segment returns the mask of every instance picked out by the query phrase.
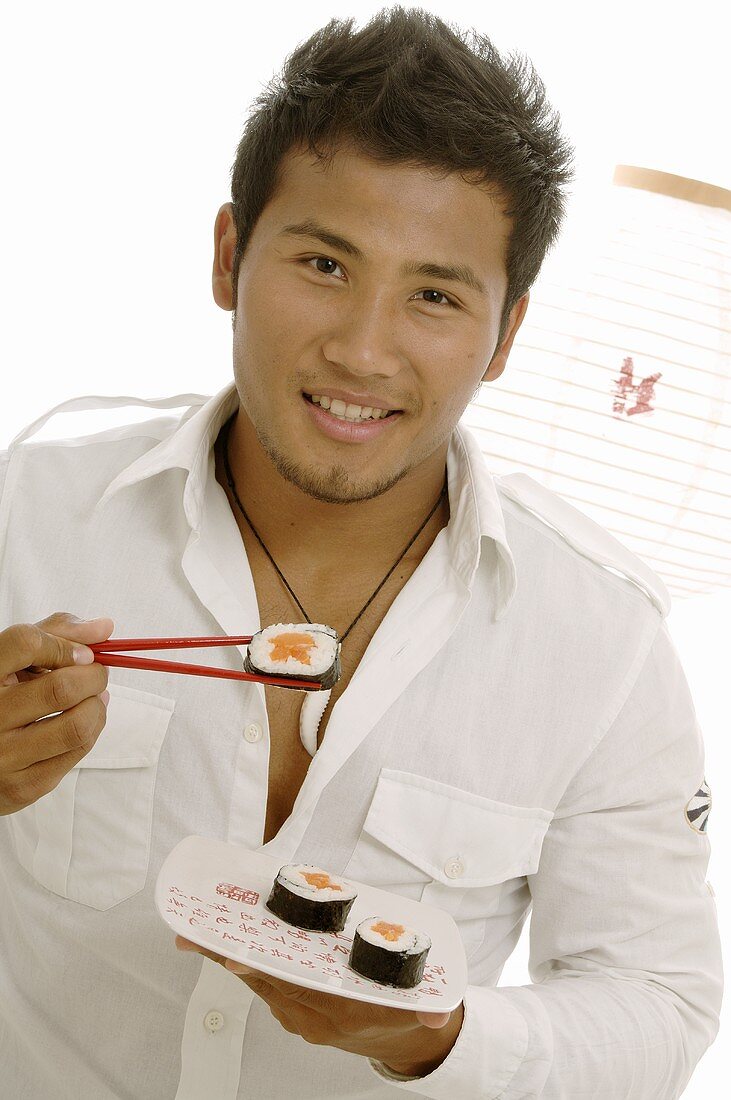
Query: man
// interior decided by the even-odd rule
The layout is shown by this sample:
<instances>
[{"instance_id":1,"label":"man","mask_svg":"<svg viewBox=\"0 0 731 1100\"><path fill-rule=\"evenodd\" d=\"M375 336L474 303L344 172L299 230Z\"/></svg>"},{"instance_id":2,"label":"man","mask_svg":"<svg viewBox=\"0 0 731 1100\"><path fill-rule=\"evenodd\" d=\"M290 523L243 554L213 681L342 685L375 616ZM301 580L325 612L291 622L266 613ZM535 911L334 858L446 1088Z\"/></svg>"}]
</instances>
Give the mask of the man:
<instances>
[{"instance_id":1,"label":"man","mask_svg":"<svg viewBox=\"0 0 731 1100\"><path fill-rule=\"evenodd\" d=\"M688 690L665 625L668 599L660 579L594 524L527 480L496 482L459 418L477 386L500 377L527 307L529 288L560 225L569 154L534 73L499 58L486 39L468 43L433 16L394 8L358 31L335 19L289 57L282 82L261 96L237 153L231 194L216 218L213 290L217 304L233 313L234 384L206 402L189 394L149 405L191 406L178 422L168 417L76 440L11 446L3 467L0 668L0 871L3 891L0 1031L9 1096L16 1097L191 1098L450 1096L668 1100L679 1095L718 1028L721 976L714 904L705 880L709 844L684 811L703 783L703 750ZM458 1009L433 1015L377 1006L281 982L178 937L178 955L152 903L155 879L166 854L190 833L267 851L280 863L307 861L444 909L455 919L467 954L470 984ZM304 618L334 626L343 639L341 676L320 713L296 691L114 668L108 678L86 647L109 636L237 634ZM530 987L495 988L532 902ZM112 616L79 623L49 606Z\"/></svg>"}]
</instances>

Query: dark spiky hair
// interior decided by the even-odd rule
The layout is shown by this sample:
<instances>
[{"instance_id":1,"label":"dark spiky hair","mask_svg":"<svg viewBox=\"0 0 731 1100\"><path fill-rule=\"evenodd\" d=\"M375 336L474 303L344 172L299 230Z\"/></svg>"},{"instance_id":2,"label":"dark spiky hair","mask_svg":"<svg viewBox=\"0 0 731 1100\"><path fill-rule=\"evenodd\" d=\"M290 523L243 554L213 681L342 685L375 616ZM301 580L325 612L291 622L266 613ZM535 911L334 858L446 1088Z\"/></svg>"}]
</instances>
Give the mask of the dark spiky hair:
<instances>
[{"instance_id":1,"label":"dark spiky hair","mask_svg":"<svg viewBox=\"0 0 731 1100\"><path fill-rule=\"evenodd\" d=\"M527 57L515 53L504 59L489 38L473 29L467 33L422 10L397 7L381 10L361 30L354 30L354 19L332 19L288 56L281 71L255 100L232 166L232 198L237 241L233 264L233 299L235 305L239 267L258 216L277 191L279 167L289 150L304 148L324 162L345 145L384 164L401 164L460 173L467 182L495 189L512 224L506 259L508 283L497 345L502 342L511 309L535 281L545 256L558 237L565 210L564 186L571 180L572 148L561 133L559 117L547 101L544 85Z\"/></svg>"}]
</instances>

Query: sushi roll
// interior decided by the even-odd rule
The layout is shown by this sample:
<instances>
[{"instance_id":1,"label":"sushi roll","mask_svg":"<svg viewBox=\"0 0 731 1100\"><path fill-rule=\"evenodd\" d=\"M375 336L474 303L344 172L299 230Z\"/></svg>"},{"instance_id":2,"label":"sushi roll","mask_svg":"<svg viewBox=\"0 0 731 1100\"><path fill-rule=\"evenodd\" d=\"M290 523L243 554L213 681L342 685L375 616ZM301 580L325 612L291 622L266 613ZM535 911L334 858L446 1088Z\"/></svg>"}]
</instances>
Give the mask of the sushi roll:
<instances>
[{"instance_id":1,"label":"sushi roll","mask_svg":"<svg viewBox=\"0 0 731 1100\"><path fill-rule=\"evenodd\" d=\"M372 917L359 923L356 929L348 962L351 968L362 976L381 983L401 988L414 988L421 981L427 956L431 946L431 939L425 934L400 924L391 923L379 917Z\"/></svg>"},{"instance_id":2,"label":"sushi roll","mask_svg":"<svg viewBox=\"0 0 731 1100\"><path fill-rule=\"evenodd\" d=\"M341 676L340 644L336 631L323 624L280 624L265 627L251 637L243 667L246 672L291 678L308 683L320 683L323 689L332 688Z\"/></svg>"},{"instance_id":3,"label":"sushi roll","mask_svg":"<svg viewBox=\"0 0 731 1100\"><path fill-rule=\"evenodd\" d=\"M306 864L284 865L278 873L266 904L267 908L286 923L306 929L327 932L338 932L343 930L349 912L357 895L356 890L346 881L332 876L321 868Z\"/></svg>"}]
</instances>

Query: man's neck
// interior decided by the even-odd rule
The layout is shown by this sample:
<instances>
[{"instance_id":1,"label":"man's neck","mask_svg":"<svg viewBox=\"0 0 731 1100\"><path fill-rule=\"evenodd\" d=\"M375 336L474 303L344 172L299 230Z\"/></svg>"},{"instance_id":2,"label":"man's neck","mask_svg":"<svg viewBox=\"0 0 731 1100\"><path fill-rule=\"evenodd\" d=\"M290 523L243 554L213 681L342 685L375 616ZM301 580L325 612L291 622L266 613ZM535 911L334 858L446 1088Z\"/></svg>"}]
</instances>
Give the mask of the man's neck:
<instances>
[{"instance_id":1,"label":"man's neck","mask_svg":"<svg viewBox=\"0 0 731 1100\"><path fill-rule=\"evenodd\" d=\"M341 571L363 569L375 573L393 562L437 502L444 483L447 444L378 497L351 503L333 504L312 497L280 474L261 445L244 413L240 411L233 422L228 437L228 457L237 495L272 556L285 572L285 565ZM413 554L421 557L450 516L446 493L423 534L414 545ZM217 478L224 488L228 488L222 460L223 431L216 445Z\"/></svg>"}]
</instances>

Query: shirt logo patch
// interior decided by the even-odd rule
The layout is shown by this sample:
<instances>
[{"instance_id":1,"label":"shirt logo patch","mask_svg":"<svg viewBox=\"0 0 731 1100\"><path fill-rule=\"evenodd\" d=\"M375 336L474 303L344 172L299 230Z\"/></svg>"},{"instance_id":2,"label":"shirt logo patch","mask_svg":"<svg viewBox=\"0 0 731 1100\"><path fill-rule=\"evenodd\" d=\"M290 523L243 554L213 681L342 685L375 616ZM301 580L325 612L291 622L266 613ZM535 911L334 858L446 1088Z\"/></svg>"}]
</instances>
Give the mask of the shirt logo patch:
<instances>
[{"instance_id":1,"label":"shirt logo patch","mask_svg":"<svg viewBox=\"0 0 731 1100\"><path fill-rule=\"evenodd\" d=\"M712 802L711 791L704 777L702 785L694 796L690 799L685 808L685 816L688 823L693 830L700 833L706 833L708 818Z\"/></svg>"}]
</instances>

